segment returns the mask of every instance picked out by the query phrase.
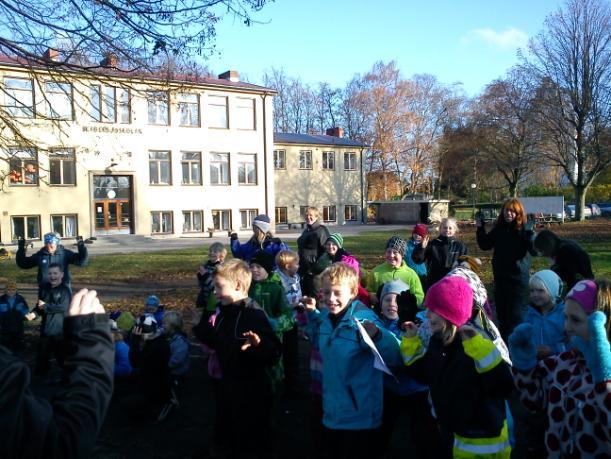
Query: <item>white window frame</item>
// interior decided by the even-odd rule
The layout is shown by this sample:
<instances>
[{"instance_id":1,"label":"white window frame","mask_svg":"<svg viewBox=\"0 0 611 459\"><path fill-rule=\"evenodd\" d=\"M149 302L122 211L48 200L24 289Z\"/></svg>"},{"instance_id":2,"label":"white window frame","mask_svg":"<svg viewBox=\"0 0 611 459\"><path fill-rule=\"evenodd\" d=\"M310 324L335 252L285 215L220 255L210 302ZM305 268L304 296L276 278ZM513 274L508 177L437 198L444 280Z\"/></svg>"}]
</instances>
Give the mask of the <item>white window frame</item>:
<instances>
[{"instance_id":1,"label":"white window frame","mask_svg":"<svg viewBox=\"0 0 611 459\"><path fill-rule=\"evenodd\" d=\"M256 102L254 98L240 97L236 97L236 117L235 124L237 129L242 130L256 130Z\"/></svg>"},{"instance_id":2,"label":"white window frame","mask_svg":"<svg viewBox=\"0 0 611 459\"><path fill-rule=\"evenodd\" d=\"M323 211L322 213L324 222L333 222L337 221L336 209L336 205L330 205L328 206L323 206Z\"/></svg>"},{"instance_id":3,"label":"white window frame","mask_svg":"<svg viewBox=\"0 0 611 459\"><path fill-rule=\"evenodd\" d=\"M213 226L214 230L228 230L232 228L231 219L231 209L214 209L210 212L212 212L212 216Z\"/></svg>"},{"instance_id":4,"label":"white window frame","mask_svg":"<svg viewBox=\"0 0 611 459\"><path fill-rule=\"evenodd\" d=\"M38 186L40 177L39 172L38 151L33 148L28 148L12 147L8 149L9 169L9 186ZM28 175L25 171L27 164L34 164L35 170L35 181L30 181L26 180Z\"/></svg>"},{"instance_id":5,"label":"white window frame","mask_svg":"<svg viewBox=\"0 0 611 459\"><path fill-rule=\"evenodd\" d=\"M4 90L4 108L11 116L19 118L34 118L35 114L33 83L33 79L8 76L5 76L3 80Z\"/></svg>"},{"instance_id":6,"label":"white window frame","mask_svg":"<svg viewBox=\"0 0 611 459\"><path fill-rule=\"evenodd\" d=\"M299 169L304 170L312 170L312 150L301 150L299 153Z\"/></svg>"},{"instance_id":7,"label":"white window frame","mask_svg":"<svg viewBox=\"0 0 611 459\"><path fill-rule=\"evenodd\" d=\"M344 221L355 221L357 220L357 216L358 210L356 205L345 205L344 208Z\"/></svg>"},{"instance_id":8,"label":"white window frame","mask_svg":"<svg viewBox=\"0 0 611 459\"><path fill-rule=\"evenodd\" d=\"M76 237L78 234L78 218L77 214L53 214L50 216L51 226L51 230L58 233L62 237ZM60 225L57 227L56 222L59 218ZM72 223L66 224L71 221Z\"/></svg>"},{"instance_id":9,"label":"white window frame","mask_svg":"<svg viewBox=\"0 0 611 459\"><path fill-rule=\"evenodd\" d=\"M151 211L151 234L173 234L173 211Z\"/></svg>"},{"instance_id":10,"label":"white window frame","mask_svg":"<svg viewBox=\"0 0 611 459\"><path fill-rule=\"evenodd\" d=\"M64 149L51 149L49 153L49 186L76 186L76 163L75 150L72 148L66 148ZM59 182L54 182L53 178L54 176L54 172L56 168L59 168ZM70 182L70 174L72 177L72 182Z\"/></svg>"},{"instance_id":11,"label":"white window frame","mask_svg":"<svg viewBox=\"0 0 611 459\"><path fill-rule=\"evenodd\" d=\"M179 125L183 127L200 127L200 99L198 94L182 92L177 94L177 101L179 116Z\"/></svg>"},{"instance_id":12,"label":"white window frame","mask_svg":"<svg viewBox=\"0 0 611 459\"><path fill-rule=\"evenodd\" d=\"M171 152L166 150L149 150L149 185L160 186L167 186L172 185L172 175ZM165 166L167 169L167 181L163 181L163 170ZM161 155L167 155L165 158ZM154 165L156 169L152 169Z\"/></svg>"},{"instance_id":13,"label":"white window frame","mask_svg":"<svg viewBox=\"0 0 611 459\"><path fill-rule=\"evenodd\" d=\"M285 170L286 168L286 150L280 149L282 150L274 150L273 153L274 169L279 170Z\"/></svg>"},{"instance_id":14,"label":"white window frame","mask_svg":"<svg viewBox=\"0 0 611 459\"><path fill-rule=\"evenodd\" d=\"M44 96L45 114L49 119L68 120L73 120L73 97L72 84L67 82L45 81L44 86L45 93Z\"/></svg>"},{"instance_id":15,"label":"white window frame","mask_svg":"<svg viewBox=\"0 0 611 459\"><path fill-rule=\"evenodd\" d=\"M344 170L348 171L352 171L357 170L357 157L355 152L345 152L344 155Z\"/></svg>"},{"instance_id":16,"label":"white window frame","mask_svg":"<svg viewBox=\"0 0 611 459\"><path fill-rule=\"evenodd\" d=\"M258 209L240 209L240 229L250 229L255 218L258 214Z\"/></svg>"},{"instance_id":17,"label":"white window frame","mask_svg":"<svg viewBox=\"0 0 611 459\"><path fill-rule=\"evenodd\" d=\"M275 210L275 220L276 224L284 224L288 223L288 208L286 207L276 207Z\"/></svg>"},{"instance_id":18,"label":"white window frame","mask_svg":"<svg viewBox=\"0 0 611 459\"><path fill-rule=\"evenodd\" d=\"M29 240L41 240L40 215L16 215L11 217L11 226L12 240L17 240L19 236L15 234L15 219L23 219L23 226L25 234L23 236L24 239ZM33 222L34 226L30 227L30 222ZM29 229L33 229L33 233L30 233Z\"/></svg>"},{"instance_id":19,"label":"white window frame","mask_svg":"<svg viewBox=\"0 0 611 459\"><path fill-rule=\"evenodd\" d=\"M257 185L257 178L258 174L257 167L257 154L240 153L237 155L238 179L238 185Z\"/></svg>"},{"instance_id":20,"label":"white window frame","mask_svg":"<svg viewBox=\"0 0 611 459\"><path fill-rule=\"evenodd\" d=\"M322 169L325 170L335 170L335 152L333 151L323 151L322 154Z\"/></svg>"},{"instance_id":21,"label":"white window frame","mask_svg":"<svg viewBox=\"0 0 611 459\"><path fill-rule=\"evenodd\" d=\"M99 84L89 85L89 100L90 110L89 115L92 121L104 123L111 123L130 124L131 117L129 89Z\"/></svg>"},{"instance_id":22,"label":"white window frame","mask_svg":"<svg viewBox=\"0 0 611 459\"><path fill-rule=\"evenodd\" d=\"M169 95L167 91L146 91L148 123L150 125L170 126L169 100Z\"/></svg>"},{"instance_id":23,"label":"white window frame","mask_svg":"<svg viewBox=\"0 0 611 459\"><path fill-rule=\"evenodd\" d=\"M215 129L229 129L229 121L228 98L227 96L212 95L208 95L207 104L209 116L208 127Z\"/></svg>"},{"instance_id":24,"label":"white window frame","mask_svg":"<svg viewBox=\"0 0 611 459\"><path fill-rule=\"evenodd\" d=\"M210 163L210 184L217 186L227 186L231 185L231 178L230 157L230 153L215 152L211 152ZM213 167L217 167L218 172L216 181L213 181ZM222 160L219 158L226 158L226 160Z\"/></svg>"},{"instance_id":25,"label":"white window frame","mask_svg":"<svg viewBox=\"0 0 611 459\"><path fill-rule=\"evenodd\" d=\"M181 180L182 185L202 185L202 156L201 152L189 151L181 151L181 171L182 175ZM194 156L192 157L187 157L186 155Z\"/></svg>"},{"instance_id":26,"label":"white window frame","mask_svg":"<svg viewBox=\"0 0 611 459\"><path fill-rule=\"evenodd\" d=\"M182 212L183 216L183 233L200 233L204 231L204 215L203 210L188 210Z\"/></svg>"}]
</instances>

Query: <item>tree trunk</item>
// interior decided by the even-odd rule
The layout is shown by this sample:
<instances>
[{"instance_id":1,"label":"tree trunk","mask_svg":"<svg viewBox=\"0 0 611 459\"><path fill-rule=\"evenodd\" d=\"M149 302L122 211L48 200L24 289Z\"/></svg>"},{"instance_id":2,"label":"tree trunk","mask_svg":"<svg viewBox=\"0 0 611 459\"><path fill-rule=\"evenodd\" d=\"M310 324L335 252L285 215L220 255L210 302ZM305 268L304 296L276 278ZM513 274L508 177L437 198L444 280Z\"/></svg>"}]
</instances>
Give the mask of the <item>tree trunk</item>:
<instances>
[{"instance_id":1,"label":"tree trunk","mask_svg":"<svg viewBox=\"0 0 611 459\"><path fill-rule=\"evenodd\" d=\"M576 200L575 209L575 216L576 220L581 221L585 220L585 215L584 211L585 205L585 200L588 188L588 186L576 185L574 188Z\"/></svg>"}]
</instances>

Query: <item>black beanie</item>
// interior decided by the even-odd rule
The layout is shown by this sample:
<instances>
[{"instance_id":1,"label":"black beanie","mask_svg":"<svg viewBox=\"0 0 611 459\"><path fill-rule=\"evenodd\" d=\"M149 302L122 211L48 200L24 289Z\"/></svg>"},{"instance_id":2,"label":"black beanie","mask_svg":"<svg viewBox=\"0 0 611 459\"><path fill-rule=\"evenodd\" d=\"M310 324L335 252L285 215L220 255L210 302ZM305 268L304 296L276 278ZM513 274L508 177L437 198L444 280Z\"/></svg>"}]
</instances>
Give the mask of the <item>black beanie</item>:
<instances>
[{"instance_id":1,"label":"black beanie","mask_svg":"<svg viewBox=\"0 0 611 459\"><path fill-rule=\"evenodd\" d=\"M253 257L250 262L250 265L254 263L259 265L265 269L270 276L274 268L275 264L274 256L264 251L260 250Z\"/></svg>"}]
</instances>

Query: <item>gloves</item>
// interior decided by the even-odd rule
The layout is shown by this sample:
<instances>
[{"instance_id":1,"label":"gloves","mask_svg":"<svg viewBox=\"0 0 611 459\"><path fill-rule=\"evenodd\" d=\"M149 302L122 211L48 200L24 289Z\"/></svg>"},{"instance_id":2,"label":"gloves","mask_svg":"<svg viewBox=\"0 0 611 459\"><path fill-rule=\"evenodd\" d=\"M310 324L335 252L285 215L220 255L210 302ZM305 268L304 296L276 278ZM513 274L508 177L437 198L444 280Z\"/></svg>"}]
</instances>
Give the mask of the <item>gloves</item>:
<instances>
[{"instance_id":1,"label":"gloves","mask_svg":"<svg viewBox=\"0 0 611 459\"><path fill-rule=\"evenodd\" d=\"M278 245L282 244L282 242L280 238L276 237L275 237L271 239L271 242L274 244Z\"/></svg>"},{"instance_id":2,"label":"gloves","mask_svg":"<svg viewBox=\"0 0 611 459\"><path fill-rule=\"evenodd\" d=\"M589 340L585 341L580 337L574 335L571 339L572 343L579 349L586 359L586 363L592 374L594 384L611 380L611 353L610 346L605 328L606 318L605 314L601 311L597 311L588 316L588 322Z\"/></svg>"},{"instance_id":3,"label":"gloves","mask_svg":"<svg viewBox=\"0 0 611 459\"><path fill-rule=\"evenodd\" d=\"M535 367L537 362L536 357L536 348L532 339L533 329L531 324L524 323L516 327L510 336L508 341L511 358L515 368L522 371L528 371Z\"/></svg>"},{"instance_id":4,"label":"gloves","mask_svg":"<svg viewBox=\"0 0 611 459\"><path fill-rule=\"evenodd\" d=\"M414 294L410 290L405 290L398 295L396 301L398 306L399 324L401 324L407 321L416 322L416 315L420 310L417 305L417 300Z\"/></svg>"},{"instance_id":5,"label":"gloves","mask_svg":"<svg viewBox=\"0 0 611 459\"><path fill-rule=\"evenodd\" d=\"M237 240L238 238L238 237L237 233L233 232L230 236L230 240Z\"/></svg>"}]
</instances>

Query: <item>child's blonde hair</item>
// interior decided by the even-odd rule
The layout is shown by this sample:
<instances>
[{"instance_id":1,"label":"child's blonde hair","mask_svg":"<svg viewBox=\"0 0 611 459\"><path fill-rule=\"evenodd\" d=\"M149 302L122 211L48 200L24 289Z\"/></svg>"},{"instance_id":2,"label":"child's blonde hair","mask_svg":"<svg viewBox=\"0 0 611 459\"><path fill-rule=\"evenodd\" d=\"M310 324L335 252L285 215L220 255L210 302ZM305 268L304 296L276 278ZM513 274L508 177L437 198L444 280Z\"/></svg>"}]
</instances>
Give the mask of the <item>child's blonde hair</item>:
<instances>
[{"instance_id":1,"label":"child's blonde hair","mask_svg":"<svg viewBox=\"0 0 611 459\"><path fill-rule=\"evenodd\" d=\"M277 253L275 258L275 262L279 269L285 270L288 265L293 262L299 263L299 255L295 252L291 250L282 250Z\"/></svg>"},{"instance_id":2,"label":"child's blonde hair","mask_svg":"<svg viewBox=\"0 0 611 459\"><path fill-rule=\"evenodd\" d=\"M164 325L168 328L170 332L175 333L182 332L183 326L183 321L182 314L177 311L169 311L165 313L163 320Z\"/></svg>"},{"instance_id":3,"label":"child's blonde hair","mask_svg":"<svg viewBox=\"0 0 611 459\"><path fill-rule=\"evenodd\" d=\"M342 283L346 283L350 289L353 296L355 296L358 292L358 286L359 278L355 269L343 262L332 263L334 264L324 270L321 275L321 280L328 280L333 285L341 285Z\"/></svg>"},{"instance_id":4,"label":"child's blonde hair","mask_svg":"<svg viewBox=\"0 0 611 459\"><path fill-rule=\"evenodd\" d=\"M223 259L225 258L227 254L227 249L226 251L225 245L220 242L215 242L209 246L208 251L210 253L214 253L221 254L221 255Z\"/></svg>"},{"instance_id":5,"label":"child's blonde hair","mask_svg":"<svg viewBox=\"0 0 611 459\"><path fill-rule=\"evenodd\" d=\"M227 280L235 285L239 281L242 285L242 291L246 293L249 289L252 281L252 275L248 265L243 261L239 259L231 259L219 265L214 274L214 278L219 277Z\"/></svg>"},{"instance_id":6,"label":"child's blonde hair","mask_svg":"<svg viewBox=\"0 0 611 459\"><path fill-rule=\"evenodd\" d=\"M120 330L111 330L112 340L113 338L113 343L118 343L116 342L124 341L124 337Z\"/></svg>"},{"instance_id":7,"label":"child's blonde hair","mask_svg":"<svg viewBox=\"0 0 611 459\"><path fill-rule=\"evenodd\" d=\"M603 312L607 318L605 326L607 334L607 339L611 341L611 280L608 278L602 278L595 280L597 287L597 292L595 310Z\"/></svg>"},{"instance_id":8,"label":"child's blonde hair","mask_svg":"<svg viewBox=\"0 0 611 459\"><path fill-rule=\"evenodd\" d=\"M319 208L312 206L307 207L305 214L306 213L311 212L317 218L318 218L320 214L319 213Z\"/></svg>"},{"instance_id":9,"label":"child's blonde hair","mask_svg":"<svg viewBox=\"0 0 611 459\"><path fill-rule=\"evenodd\" d=\"M448 218L443 218L440 222L439 229L445 223L449 226L453 226L455 230L456 233L458 233L459 229L457 224L457 220L455 218L451 217L446 217Z\"/></svg>"}]
</instances>

